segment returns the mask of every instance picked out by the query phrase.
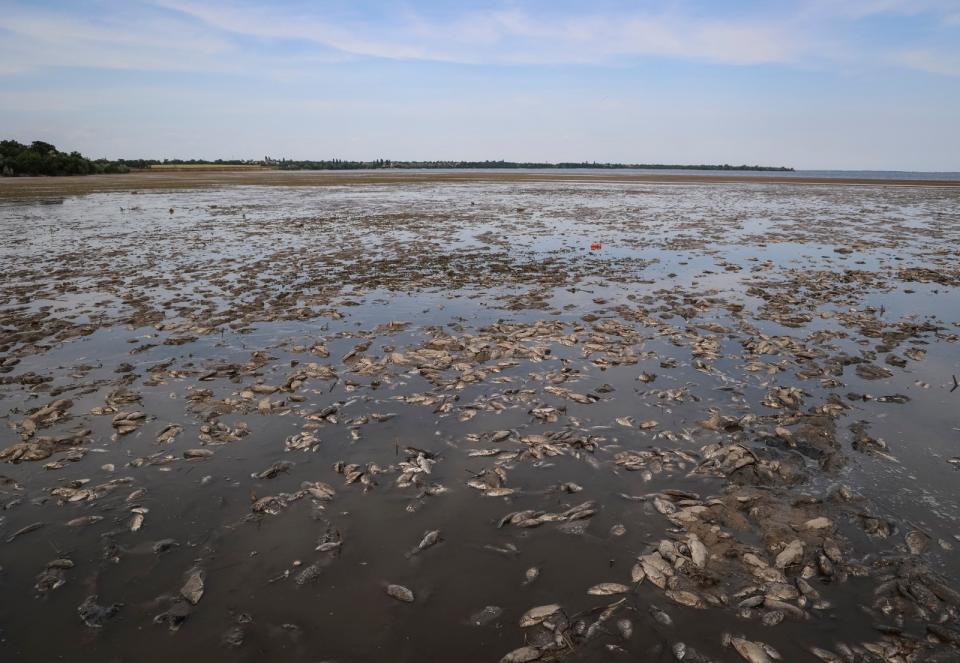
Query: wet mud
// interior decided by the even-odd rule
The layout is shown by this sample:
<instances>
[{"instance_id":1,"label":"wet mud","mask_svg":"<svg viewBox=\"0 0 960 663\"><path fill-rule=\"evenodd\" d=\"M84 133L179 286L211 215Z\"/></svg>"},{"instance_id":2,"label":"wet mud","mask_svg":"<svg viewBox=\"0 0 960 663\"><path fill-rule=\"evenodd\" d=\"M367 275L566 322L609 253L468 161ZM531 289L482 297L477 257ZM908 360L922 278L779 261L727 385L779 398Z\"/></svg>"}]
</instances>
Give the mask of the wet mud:
<instances>
[{"instance_id":1,"label":"wet mud","mask_svg":"<svg viewBox=\"0 0 960 663\"><path fill-rule=\"evenodd\" d=\"M956 661L960 656L959 530L960 190L950 188L766 184L490 181L307 187L247 186L8 197L0 202L0 592L0 655L4 660L149 661L190 660L387 661Z\"/></svg>"}]
</instances>

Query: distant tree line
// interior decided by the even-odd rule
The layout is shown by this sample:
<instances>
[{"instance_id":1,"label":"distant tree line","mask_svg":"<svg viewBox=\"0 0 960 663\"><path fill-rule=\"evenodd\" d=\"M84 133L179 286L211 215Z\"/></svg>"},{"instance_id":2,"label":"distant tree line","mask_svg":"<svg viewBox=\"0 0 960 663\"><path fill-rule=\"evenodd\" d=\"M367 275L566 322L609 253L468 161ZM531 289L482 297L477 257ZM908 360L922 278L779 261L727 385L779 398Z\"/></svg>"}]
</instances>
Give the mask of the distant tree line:
<instances>
[{"instance_id":1,"label":"distant tree line","mask_svg":"<svg viewBox=\"0 0 960 663\"><path fill-rule=\"evenodd\" d=\"M266 159L263 165L271 165L282 170L320 170L415 169L434 168L451 169L643 169L666 170L709 170L732 171L768 171L791 172L794 168L752 165L708 164L689 165L673 164L635 164L596 162L562 162L558 163L536 162L516 162L500 160L492 161L402 161L379 159L372 161L352 161L336 159L316 161L308 160L280 160Z\"/></svg>"},{"instance_id":2,"label":"distant tree line","mask_svg":"<svg viewBox=\"0 0 960 663\"><path fill-rule=\"evenodd\" d=\"M636 169L681 170L756 171L792 171L792 168L751 165L738 165L631 164L596 162L563 162L559 163L496 161L399 161L387 159L378 159L371 161L356 161L336 159L320 160L293 160L265 157L261 160L147 159L91 160L77 152L63 153L50 143L37 140L26 146L14 140L1 140L0 145L0 176L48 175L82 175L102 173L125 173L131 170L148 169L154 166L203 165L234 166L259 166L284 170L359 170L382 169Z\"/></svg>"},{"instance_id":3,"label":"distant tree line","mask_svg":"<svg viewBox=\"0 0 960 663\"><path fill-rule=\"evenodd\" d=\"M129 172L129 167L120 162L103 159L92 160L75 151L68 153L58 151L54 145L41 141L34 141L28 146L13 140L1 140L0 145L0 175L7 176L48 175L48 176L83 175L99 173L122 173Z\"/></svg>"}]
</instances>

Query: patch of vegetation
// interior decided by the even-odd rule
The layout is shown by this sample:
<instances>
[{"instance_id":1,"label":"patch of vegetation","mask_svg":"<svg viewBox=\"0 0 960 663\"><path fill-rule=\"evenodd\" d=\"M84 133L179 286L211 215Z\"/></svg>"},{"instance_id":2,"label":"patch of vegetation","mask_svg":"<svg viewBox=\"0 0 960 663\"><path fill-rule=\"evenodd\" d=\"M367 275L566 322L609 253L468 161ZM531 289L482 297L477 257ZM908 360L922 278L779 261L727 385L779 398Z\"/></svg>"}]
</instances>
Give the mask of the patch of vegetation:
<instances>
[{"instance_id":1,"label":"patch of vegetation","mask_svg":"<svg viewBox=\"0 0 960 663\"><path fill-rule=\"evenodd\" d=\"M28 146L13 140L1 140L0 145L0 176L33 176L42 175L51 176L84 175L100 173L129 173L129 167L123 163L104 159L92 160L75 151L68 153L58 151L54 145L41 141L34 141Z\"/></svg>"}]
</instances>

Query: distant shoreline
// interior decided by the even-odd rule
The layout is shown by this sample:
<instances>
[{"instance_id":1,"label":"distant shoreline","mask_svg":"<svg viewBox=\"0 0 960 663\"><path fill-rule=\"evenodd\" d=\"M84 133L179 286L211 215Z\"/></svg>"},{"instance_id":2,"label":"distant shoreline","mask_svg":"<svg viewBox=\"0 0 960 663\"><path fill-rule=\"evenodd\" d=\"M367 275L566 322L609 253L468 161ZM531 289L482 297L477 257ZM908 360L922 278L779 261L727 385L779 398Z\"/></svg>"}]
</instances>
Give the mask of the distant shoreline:
<instances>
[{"instance_id":1,"label":"distant shoreline","mask_svg":"<svg viewBox=\"0 0 960 663\"><path fill-rule=\"evenodd\" d=\"M137 171L242 171L255 170L314 171L419 170L430 169L465 170L541 170L545 169L568 170L623 170L793 172L793 168L782 166L715 164L684 164L589 162L518 162L503 160L396 160L379 158L373 160L315 159L276 159L266 155L261 159L155 159L151 158L91 159L76 151L64 152L49 142L36 139L29 144L10 139L1 139L0 144L0 177L58 176L76 176L96 174L126 174Z\"/></svg>"},{"instance_id":2,"label":"distant shoreline","mask_svg":"<svg viewBox=\"0 0 960 663\"><path fill-rule=\"evenodd\" d=\"M451 184L513 182L519 183L622 184L732 184L850 185L960 188L960 180L916 179L886 179L763 175L619 173L612 172L604 173L468 171L305 171L251 170L237 171L136 171L128 174L51 177L22 177L0 178L0 198L14 198L74 195L101 192L134 192L164 189L189 189L231 186L317 186Z\"/></svg>"},{"instance_id":3,"label":"distant shoreline","mask_svg":"<svg viewBox=\"0 0 960 663\"><path fill-rule=\"evenodd\" d=\"M397 161L380 159L373 161L357 161L336 159L326 160L274 160L268 158L262 161L208 160L176 160L160 162L147 160L119 160L125 165L133 169L166 170L244 170L267 169L290 171L422 170L427 169L460 170L641 170L662 171L667 170L698 171L794 172L795 168L780 166L714 164L639 164L584 162L524 162L498 161L448 161L438 160L416 161Z\"/></svg>"}]
</instances>

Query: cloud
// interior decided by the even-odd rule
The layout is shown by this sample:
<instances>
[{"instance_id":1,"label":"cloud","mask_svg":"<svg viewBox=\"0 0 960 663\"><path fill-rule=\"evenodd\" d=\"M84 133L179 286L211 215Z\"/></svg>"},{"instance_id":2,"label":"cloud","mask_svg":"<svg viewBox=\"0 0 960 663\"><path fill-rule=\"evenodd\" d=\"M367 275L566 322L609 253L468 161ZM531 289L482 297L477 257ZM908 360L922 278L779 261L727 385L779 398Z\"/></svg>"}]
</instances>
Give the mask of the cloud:
<instances>
[{"instance_id":1,"label":"cloud","mask_svg":"<svg viewBox=\"0 0 960 663\"><path fill-rule=\"evenodd\" d=\"M232 74L309 67L318 63L341 61L341 54L312 52L295 57L263 51L255 53L241 47L232 36L221 34L189 17L153 14L149 8L141 8L139 12L107 12L103 15L78 16L42 10L12 8L0 16L0 74L24 74L41 67L62 67L138 71L163 71Z\"/></svg>"},{"instance_id":2,"label":"cloud","mask_svg":"<svg viewBox=\"0 0 960 663\"><path fill-rule=\"evenodd\" d=\"M956 5L944 0L812 0L736 16L713 7L694 13L684 4L667 3L658 11L593 6L577 9L540 5L538 10L519 3L491 3L483 9L455 10L442 15L424 10L380 8L375 13L335 12L322 5L185 0L105 1L95 13L69 3L61 11L14 3L0 15L0 75L17 75L42 67L58 67L222 73L287 78L310 74L318 64L355 59L373 59L481 65L628 65L652 58L741 66L776 64L798 67L841 65L847 69L868 68L879 62L953 76L953 68L921 55L923 45L899 42L889 33L852 37L847 28L881 14L930 15L947 32L957 20ZM888 54L900 50L906 54L892 60Z\"/></svg>"},{"instance_id":3,"label":"cloud","mask_svg":"<svg viewBox=\"0 0 960 663\"><path fill-rule=\"evenodd\" d=\"M193 17L218 30L261 39L303 40L361 56L482 64L595 63L628 56L660 56L736 64L790 61L795 52L789 32L776 24L753 21L730 22L683 16L633 14L619 15L584 13L566 16L553 13L532 14L518 9L474 11L448 21L437 21L414 15L391 17L376 23L350 22L335 24L308 14L282 15L247 5L198 3L192 0L159 0L162 6Z\"/></svg>"},{"instance_id":4,"label":"cloud","mask_svg":"<svg viewBox=\"0 0 960 663\"><path fill-rule=\"evenodd\" d=\"M394 31L378 29L374 26L344 26L303 14L282 15L274 9L249 6L191 2L183 0L158 0L157 5L194 18L215 29L250 37L275 40L300 40L317 43L351 54L396 59L432 59L425 48L417 44L391 38L384 33ZM448 59L441 55L436 59Z\"/></svg>"}]
</instances>

